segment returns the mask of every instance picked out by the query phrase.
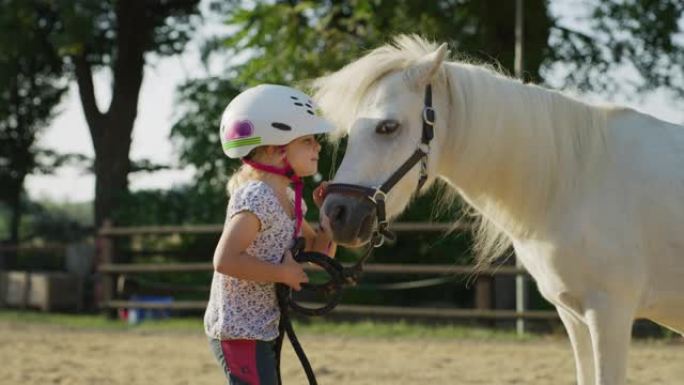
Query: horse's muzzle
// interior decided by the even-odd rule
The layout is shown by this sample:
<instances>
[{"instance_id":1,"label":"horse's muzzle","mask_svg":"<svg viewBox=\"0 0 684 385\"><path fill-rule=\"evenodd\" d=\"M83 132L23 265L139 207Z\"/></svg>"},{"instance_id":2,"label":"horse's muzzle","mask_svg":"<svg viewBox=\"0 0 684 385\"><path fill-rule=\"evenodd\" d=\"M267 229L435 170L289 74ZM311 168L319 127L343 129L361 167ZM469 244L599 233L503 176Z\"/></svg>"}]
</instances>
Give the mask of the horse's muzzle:
<instances>
[{"instance_id":1,"label":"horse's muzzle","mask_svg":"<svg viewBox=\"0 0 684 385\"><path fill-rule=\"evenodd\" d=\"M372 202L366 198L359 196L336 193L331 192L326 195L323 203L322 210L328 219L333 236L335 242L344 246L353 247L357 247L369 242L373 233L376 219L376 209Z\"/></svg>"}]
</instances>

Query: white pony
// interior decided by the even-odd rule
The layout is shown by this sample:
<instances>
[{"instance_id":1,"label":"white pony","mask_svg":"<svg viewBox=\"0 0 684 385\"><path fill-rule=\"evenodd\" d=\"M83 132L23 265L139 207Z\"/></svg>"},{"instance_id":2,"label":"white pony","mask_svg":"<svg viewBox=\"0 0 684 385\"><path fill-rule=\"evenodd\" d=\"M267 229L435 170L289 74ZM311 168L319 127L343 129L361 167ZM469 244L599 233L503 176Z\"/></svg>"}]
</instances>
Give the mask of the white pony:
<instances>
[{"instance_id":1,"label":"white pony","mask_svg":"<svg viewBox=\"0 0 684 385\"><path fill-rule=\"evenodd\" d=\"M578 385L625 385L627 354L634 318L647 318L681 333L684 329L684 128L626 108L593 106L544 88L524 84L482 66L446 61L447 49L414 36L398 36L392 45L382 46L336 72L314 81L315 97L324 114L340 128L339 135L348 135L347 151L333 182L369 186L380 186L420 144L425 86L431 83L436 114L435 133L427 160L428 186L440 179L461 195L483 219L478 236L484 257L497 257L512 244L518 258L535 279L542 295L556 306L574 349ZM322 211L338 242L355 247L368 242L376 216L373 206L365 198L336 192L327 195ZM419 166L414 166L386 197L388 217L398 215L409 204L419 179Z\"/></svg>"}]
</instances>

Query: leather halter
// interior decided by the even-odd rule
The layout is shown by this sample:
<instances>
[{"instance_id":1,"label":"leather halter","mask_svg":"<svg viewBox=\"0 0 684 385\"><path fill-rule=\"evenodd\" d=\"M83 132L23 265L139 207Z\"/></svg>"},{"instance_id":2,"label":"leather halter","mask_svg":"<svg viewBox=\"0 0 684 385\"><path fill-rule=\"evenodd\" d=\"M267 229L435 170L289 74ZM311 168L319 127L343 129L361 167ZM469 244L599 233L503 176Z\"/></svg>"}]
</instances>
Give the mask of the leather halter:
<instances>
[{"instance_id":1,"label":"leather halter","mask_svg":"<svg viewBox=\"0 0 684 385\"><path fill-rule=\"evenodd\" d=\"M376 209L377 219L377 227L374 231L371 244L376 248L383 244L386 237L391 239L395 237L388 229L385 206L386 194L419 162L421 163L419 180L416 191L419 191L427 180L427 159L430 149L430 143L434 136L435 111L432 105L432 93L431 84L428 84L425 89L424 102L424 107L422 111L422 135L421 142L412 155L379 187L368 187L354 184L338 183L329 184L326 189L326 194L332 192L343 194L360 196L369 200Z\"/></svg>"}]
</instances>

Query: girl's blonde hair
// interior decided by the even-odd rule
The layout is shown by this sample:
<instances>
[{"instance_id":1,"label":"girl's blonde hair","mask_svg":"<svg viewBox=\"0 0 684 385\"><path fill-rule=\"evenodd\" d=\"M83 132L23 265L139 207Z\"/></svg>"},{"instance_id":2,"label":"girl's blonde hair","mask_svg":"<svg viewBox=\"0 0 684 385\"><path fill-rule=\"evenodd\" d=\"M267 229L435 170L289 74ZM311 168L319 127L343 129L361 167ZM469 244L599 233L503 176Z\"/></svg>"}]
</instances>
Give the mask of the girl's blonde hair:
<instances>
[{"instance_id":1,"label":"girl's blonde hair","mask_svg":"<svg viewBox=\"0 0 684 385\"><path fill-rule=\"evenodd\" d=\"M250 181L258 180L260 175L259 171L243 163L239 168L236 169L234 173L230 176L226 186L228 196L232 196L235 191L241 186ZM245 158L250 159L258 158L262 159L265 154L265 150L267 146L261 146L252 150Z\"/></svg>"}]
</instances>

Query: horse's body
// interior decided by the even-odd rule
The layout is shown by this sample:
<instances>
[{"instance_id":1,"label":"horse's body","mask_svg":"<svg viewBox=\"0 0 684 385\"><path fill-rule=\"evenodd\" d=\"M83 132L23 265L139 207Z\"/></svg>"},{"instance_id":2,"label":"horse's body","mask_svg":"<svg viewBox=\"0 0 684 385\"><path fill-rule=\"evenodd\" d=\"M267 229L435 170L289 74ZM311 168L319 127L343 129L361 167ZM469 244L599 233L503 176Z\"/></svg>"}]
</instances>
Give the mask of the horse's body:
<instances>
[{"instance_id":1,"label":"horse's body","mask_svg":"<svg viewBox=\"0 0 684 385\"><path fill-rule=\"evenodd\" d=\"M664 122L631 110L615 110L607 119L606 162L592 171L597 174L588 183L580 185L569 194L554 198L541 234L534 237L512 237L516 254L537 281L540 289L547 299L558 306L569 306L562 298L585 299L600 290L609 293L626 306L634 306L634 316L648 318L684 332L684 329L684 212L684 128Z\"/></svg>"},{"instance_id":2,"label":"horse's body","mask_svg":"<svg viewBox=\"0 0 684 385\"><path fill-rule=\"evenodd\" d=\"M626 382L626 358L634 318L647 318L684 333L684 128L629 109L590 106L553 91L520 83L480 67L443 61L447 51L416 38L399 37L398 47L385 46L316 83L318 100L324 112L349 136L347 152L334 181L377 187L417 145L424 85L432 83L437 119L428 168L431 182L438 178L454 188L485 220L480 236L484 251L494 258L511 243L519 259L535 279L543 296L555 305L572 341L579 385L620 385ZM362 199L330 193L322 209L330 219L334 235L340 243L356 245L368 240L371 232L367 224L374 214ZM387 214L396 216L409 202L419 173L416 166L387 197ZM387 119L401 123L399 129L389 132L383 124Z\"/></svg>"}]
</instances>

